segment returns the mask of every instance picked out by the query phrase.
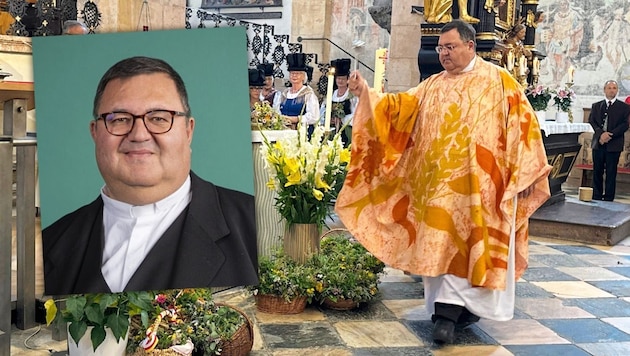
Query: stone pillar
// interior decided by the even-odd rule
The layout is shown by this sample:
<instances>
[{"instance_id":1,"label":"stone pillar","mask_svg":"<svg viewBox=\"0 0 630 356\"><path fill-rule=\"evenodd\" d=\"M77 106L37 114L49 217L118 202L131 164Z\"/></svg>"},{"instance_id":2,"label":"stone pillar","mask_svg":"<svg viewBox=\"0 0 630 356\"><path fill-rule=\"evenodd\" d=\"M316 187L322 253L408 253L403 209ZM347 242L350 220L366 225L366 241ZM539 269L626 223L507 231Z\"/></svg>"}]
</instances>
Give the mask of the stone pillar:
<instances>
[{"instance_id":1,"label":"stone pillar","mask_svg":"<svg viewBox=\"0 0 630 356\"><path fill-rule=\"evenodd\" d=\"M396 92L405 91L410 88L416 86L420 80L420 73L418 67L418 45L420 44L421 34L420 24L423 19L421 15L412 12L412 6L423 6L423 0L398 0L393 2L392 11L391 28L391 32L388 64L386 68L386 76L387 80L386 89L389 92Z\"/></svg>"}]
</instances>

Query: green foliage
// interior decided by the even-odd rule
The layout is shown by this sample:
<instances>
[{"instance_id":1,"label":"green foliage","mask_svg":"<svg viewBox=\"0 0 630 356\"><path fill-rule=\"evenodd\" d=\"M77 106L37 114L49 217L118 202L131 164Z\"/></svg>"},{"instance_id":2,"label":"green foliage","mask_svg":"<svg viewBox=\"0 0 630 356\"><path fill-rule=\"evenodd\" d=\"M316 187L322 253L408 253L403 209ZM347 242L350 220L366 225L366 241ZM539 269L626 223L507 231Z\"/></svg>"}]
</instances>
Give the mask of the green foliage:
<instances>
[{"instance_id":1,"label":"green foliage","mask_svg":"<svg viewBox=\"0 0 630 356\"><path fill-rule=\"evenodd\" d=\"M552 97L553 92L549 88L545 88L541 85L535 86L537 87L532 86L528 87L525 92L528 100L532 106L534 111L542 111L547 109L548 104Z\"/></svg>"},{"instance_id":2,"label":"green foliage","mask_svg":"<svg viewBox=\"0 0 630 356\"><path fill-rule=\"evenodd\" d=\"M361 244L352 241L341 235L327 237L322 240L320 253L313 256L308 263L316 272L316 299L321 303L328 298L335 302L341 299L348 299L357 302L365 302L371 300L377 295L379 278L384 269L385 265L365 249Z\"/></svg>"},{"instance_id":3,"label":"green foliage","mask_svg":"<svg viewBox=\"0 0 630 356\"><path fill-rule=\"evenodd\" d=\"M293 260L280 249L271 256L259 256L259 285L246 287L255 294L280 296L289 302L298 297L305 296L310 303L315 292L315 273L310 267L299 264Z\"/></svg>"},{"instance_id":4,"label":"green foliage","mask_svg":"<svg viewBox=\"0 0 630 356\"><path fill-rule=\"evenodd\" d=\"M147 331L155 331L158 341L156 349L167 349L174 345L184 344L189 340L193 343L195 352L207 355L220 354L223 343L231 339L236 331L247 322L244 316L236 310L226 305L217 305L213 300L210 289L197 288L191 289L160 291L156 293L148 316L153 324L147 328L131 328L127 351L132 352L138 348L140 343L147 335ZM161 316L164 312L176 310L175 317Z\"/></svg>"},{"instance_id":5,"label":"green foliage","mask_svg":"<svg viewBox=\"0 0 630 356\"><path fill-rule=\"evenodd\" d=\"M90 337L94 351L98 348L104 340L106 333L105 328L109 328L118 341L126 336L129 326L129 319L135 315L142 315L145 320L148 311L152 308L151 303L153 299L153 294L149 292L124 292L126 293L104 294L106 293L75 295L65 298L65 308L58 309L55 300L48 300L45 304L47 312L47 323L49 324L54 321L58 323L65 322L70 323L68 328L71 338L77 343L84 336L89 326L93 327Z\"/></svg>"}]
</instances>

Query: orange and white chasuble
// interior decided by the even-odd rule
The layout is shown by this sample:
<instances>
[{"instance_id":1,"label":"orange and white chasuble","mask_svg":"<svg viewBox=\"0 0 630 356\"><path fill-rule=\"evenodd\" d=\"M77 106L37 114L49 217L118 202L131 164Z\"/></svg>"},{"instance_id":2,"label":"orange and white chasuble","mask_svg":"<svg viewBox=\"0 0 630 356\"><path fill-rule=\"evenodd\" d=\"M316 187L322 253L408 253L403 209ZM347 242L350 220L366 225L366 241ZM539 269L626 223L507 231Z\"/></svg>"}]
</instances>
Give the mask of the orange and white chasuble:
<instances>
[{"instance_id":1,"label":"orange and white chasuble","mask_svg":"<svg viewBox=\"0 0 630 356\"><path fill-rule=\"evenodd\" d=\"M519 278L527 267L528 253L528 217L550 197L547 175L550 171L538 122L521 86L503 69L476 57L473 70L455 75L444 72L434 75L405 93L393 94L380 94L372 90L363 90L354 118L351 161L343 188L338 197L335 210L347 228L370 252L390 266L419 275L432 277L448 274L467 279L471 286L499 290L505 289L508 253L513 220L515 224L515 276ZM513 199L516 195L533 184L534 192L525 198Z\"/></svg>"}]
</instances>

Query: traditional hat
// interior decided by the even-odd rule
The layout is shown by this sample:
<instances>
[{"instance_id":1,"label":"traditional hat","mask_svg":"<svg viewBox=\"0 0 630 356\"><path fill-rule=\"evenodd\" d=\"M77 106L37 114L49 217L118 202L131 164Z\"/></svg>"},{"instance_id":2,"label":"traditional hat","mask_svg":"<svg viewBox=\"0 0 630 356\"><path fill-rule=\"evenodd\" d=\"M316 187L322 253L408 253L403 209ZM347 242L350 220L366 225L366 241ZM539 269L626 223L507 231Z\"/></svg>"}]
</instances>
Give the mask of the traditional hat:
<instances>
[{"instance_id":1,"label":"traditional hat","mask_svg":"<svg viewBox=\"0 0 630 356\"><path fill-rule=\"evenodd\" d=\"M273 76L274 68L274 64L272 63L262 63L257 65L257 68L263 70L265 76Z\"/></svg>"},{"instance_id":2,"label":"traditional hat","mask_svg":"<svg viewBox=\"0 0 630 356\"><path fill-rule=\"evenodd\" d=\"M249 74L249 86L252 87L261 87L265 85L265 78L264 71L260 69L255 69L251 68L248 70Z\"/></svg>"},{"instance_id":3,"label":"traditional hat","mask_svg":"<svg viewBox=\"0 0 630 356\"><path fill-rule=\"evenodd\" d=\"M337 59L333 60L330 62L331 66L335 68L335 76L347 76L350 74L351 60L348 58L340 58L342 59Z\"/></svg>"},{"instance_id":4,"label":"traditional hat","mask_svg":"<svg viewBox=\"0 0 630 356\"><path fill-rule=\"evenodd\" d=\"M286 58L288 66L288 71L302 71L306 72L307 71L306 60L306 55L303 53L290 53L286 55Z\"/></svg>"}]
</instances>

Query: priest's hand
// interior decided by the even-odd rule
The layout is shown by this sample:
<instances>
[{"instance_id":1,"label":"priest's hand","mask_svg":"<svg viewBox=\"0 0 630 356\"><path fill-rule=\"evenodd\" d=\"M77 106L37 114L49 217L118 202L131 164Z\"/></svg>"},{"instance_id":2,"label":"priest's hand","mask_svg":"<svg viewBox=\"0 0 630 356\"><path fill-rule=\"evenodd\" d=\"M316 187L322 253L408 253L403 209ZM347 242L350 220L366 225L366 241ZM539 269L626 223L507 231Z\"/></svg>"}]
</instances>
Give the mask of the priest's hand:
<instances>
[{"instance_id":1,"label":"priest's hand","mask_svg":"<svg viewBox=\"0 0 630 356\"><path fill-rule=\"evenodd\" d=\"M602 133L599 139L599 143L602 145L608 143L612 138L613 134L609 132L605 132L603 133Z\"/></svg>"},{"instance_id":2,"label":"priest's hand","mask_svg":"<svg viewBox=\"0 0 630 356\"><path fill-rule=\"evenodd\" d=\"M357 69L350 74L348 82L348 87L351 92L354 96L359 97L363 90L363 88L367 86L367 84L365 80L361 75Z\"/></svg>"}]
</instances>

